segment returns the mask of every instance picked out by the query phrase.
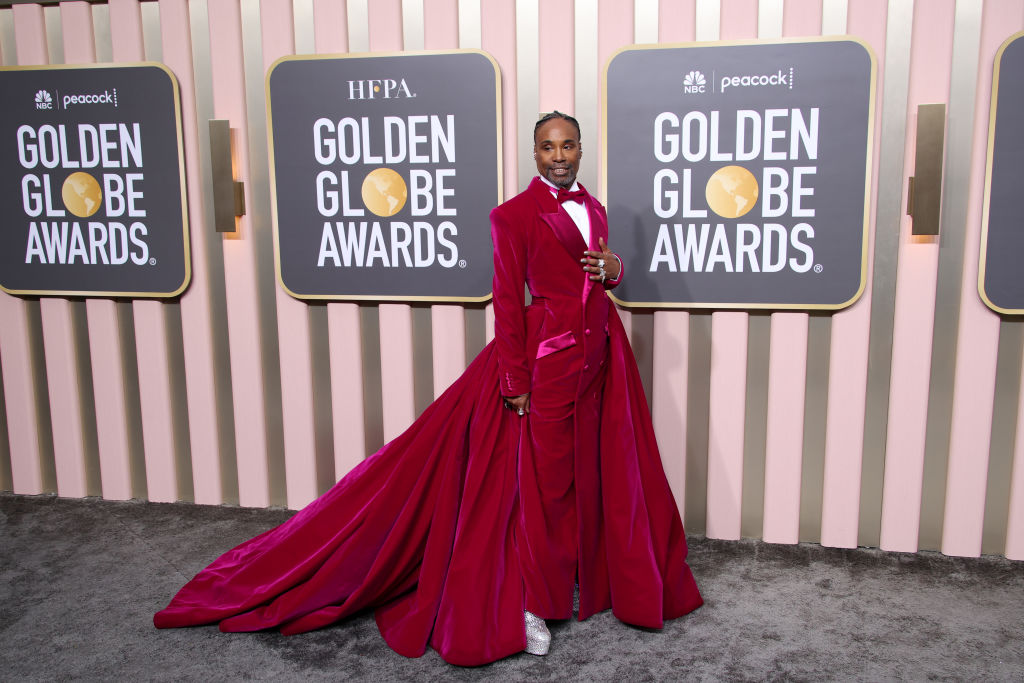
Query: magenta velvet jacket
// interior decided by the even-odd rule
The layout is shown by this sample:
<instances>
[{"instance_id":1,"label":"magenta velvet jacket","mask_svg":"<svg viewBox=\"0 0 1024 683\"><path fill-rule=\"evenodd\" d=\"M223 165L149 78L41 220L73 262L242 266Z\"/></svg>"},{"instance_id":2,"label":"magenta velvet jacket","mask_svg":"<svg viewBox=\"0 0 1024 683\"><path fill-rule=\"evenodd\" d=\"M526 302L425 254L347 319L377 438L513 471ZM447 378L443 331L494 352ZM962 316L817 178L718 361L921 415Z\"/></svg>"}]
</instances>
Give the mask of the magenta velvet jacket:
<instances>
[{"instance_id":1,"label":"magenta velvet jacket","mask_svg":"<svg viewBox=\"0 0 1024 683\"><path fill-rule=\"evenodd\" d=\"M624 330L602 287L563 277L564 259L581 258L584 243L571 219L552 216L559 208L549 192L550 204L532 187L495 211L498 237L522 245L506 262L501 240L495 272L520 272L543 304L523 313L519 288L521 325L515 322L515 292L494 293L502 324L498 338L479 354L462 376L403 433L360 464L323 495L283 524L229 550L190 580L153 620L161 628L218 623L221 631L252 631L276 627L288 635L320 628L370 608L387 643L403 656L418 657L429 644L454 665L479 665L522 651L525 646L523 577L515 538L520 519L519 455L529 423L503 407L501 397L528 391L537 354L571 341L585 367L593 360L605 373L596 446L583 460L577 483L580 506L580 619L608 607L623 622L654 628L703 604L686 560L684 529L663 471L644 394ZM592 239L608 234L603 208L590 199ZM589 342L598 332L606 340L592 358ZM503 221L513 221L529 234L501 231ZM550 210L528 215L531 202Z\"/></svg>"},{"instance_id":2,"label":"magenta velvet jacket","mask_svg":"<svg viewBox=\"0 0 1024 683\"><path fill-rule=\"evenodd\" d=\"M600 284L589 280L579 264L585 250L598 250L598 238L608 241L608 225L604 207L588 193L584 201L590 217L591 245L587 245L573 220L561 207L544 182L535 177L527 190L494 209L491 214L495 274L493 283L496 343L499 356L502 395L515 396L530 392L532 373L536 359L572 346L582 346L586 367L579 385L587 385L602 368L611 304L604 290L613 288L621 279ZM534 302L525 307L524 282L529 289Z\"/></svg>"}]
</instances>

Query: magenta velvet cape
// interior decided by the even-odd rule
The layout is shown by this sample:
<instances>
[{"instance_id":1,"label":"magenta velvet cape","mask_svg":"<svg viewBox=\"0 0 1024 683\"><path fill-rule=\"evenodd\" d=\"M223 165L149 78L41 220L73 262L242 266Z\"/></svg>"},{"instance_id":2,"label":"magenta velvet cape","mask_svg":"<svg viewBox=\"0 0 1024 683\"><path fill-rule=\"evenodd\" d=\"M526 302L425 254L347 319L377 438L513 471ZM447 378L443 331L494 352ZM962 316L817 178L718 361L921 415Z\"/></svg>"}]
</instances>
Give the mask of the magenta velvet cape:
<instances>
[{"instance_id":1,"label":"magenta velvet cape","mask_svg":"<svg viewBox=\"0 0 1024 683\"><path fill-rule=\"evenodd\" d=\"M161 628L220 623L221 631L250 631L278 627L287 635L320 628L367 608L375 608L378 627L389 646L404 656L420 657L429 643L450 664L482 665L525 649L522 582L514 543L518 502L516 454L523 420L504 408L498 397L498 366L493 342L480 353L463 375L402 434L351 471L329 491L281 525L225 553L184 586L153 622ZM643 389L621 322L613 311L609 323L609 365L602 409L600 480L586 490L580 481L578 495L601 500L598 534L603 537L608 572L598 572L600 585L581 585L580 620L609 607L622 622L654 628L703 604L686 560L687 548L682 523L664 474Z\"/></svg>"}]
</instances>

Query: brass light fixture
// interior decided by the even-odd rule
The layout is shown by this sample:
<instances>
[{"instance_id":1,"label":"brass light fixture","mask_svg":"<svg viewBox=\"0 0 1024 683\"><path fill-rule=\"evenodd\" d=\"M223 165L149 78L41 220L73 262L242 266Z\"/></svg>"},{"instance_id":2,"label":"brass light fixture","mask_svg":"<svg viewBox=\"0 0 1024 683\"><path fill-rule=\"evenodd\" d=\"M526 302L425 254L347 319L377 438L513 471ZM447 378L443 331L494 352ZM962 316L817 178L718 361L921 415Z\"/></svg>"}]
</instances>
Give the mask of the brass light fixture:
<instances>
[{"instance_id":1,"label":"brass light fixture","mask_svg":"<svg viewBox=\"0 0 1024 683\"><path fill-rule=\"evenodd\" d=\"M229 121L224 119L210 119L209 124L209 132L214 208L214 223L217 232L233 232L237 231L236 218L245 214L244 184L236 179L234 159Z\"/></svg>"},{"instance_id":2,"label":"brass light fixture","mask_svg":"<svg viewBox=\"0 0 1024 683\"><path fill-rule=\"evenodd\" d=\"M946 104L939 103L918 105L915 159L915 175L909 178L907 209L907 214L912 216L912 235L939 235L940 218L945 117Z\"/></svg>"}]
</instances>

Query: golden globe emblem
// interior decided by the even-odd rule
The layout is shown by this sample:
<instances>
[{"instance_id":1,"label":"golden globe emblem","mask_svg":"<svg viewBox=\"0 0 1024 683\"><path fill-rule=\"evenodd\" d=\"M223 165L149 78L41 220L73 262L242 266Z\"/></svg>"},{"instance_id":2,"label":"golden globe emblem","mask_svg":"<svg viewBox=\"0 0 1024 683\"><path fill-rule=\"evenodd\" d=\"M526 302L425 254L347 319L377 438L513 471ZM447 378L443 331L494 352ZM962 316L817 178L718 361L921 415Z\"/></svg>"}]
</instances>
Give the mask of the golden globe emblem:
<instances>
[{"instance_id":1,"label":"golden globe emblem","mask_svg":"<svg viewBox=\"0 0 1024 683\"><path fill-rule=\"evenodd\" d=\"M62 188L62 197L65 207L74 215L81 218L92 216L99 208L102 202L102 193L99 183L88 173L79 171L71 174L64 182Z\"/></svg>"},{"instance_id":2,"label":"golden globe emblem","mask_svg":"<svg viewBox=\"0 0 1024 683\"><path fill-rule=\"evenodd\" d=\"M759 192L757 180L751 172L740 166L731 165L722 168L715 172L707 182L705 195L708 206L717 214L722 217L732 219L741 217L750 211L756 204Z\"/></svg>"},{"instance_id":3,"label":"golden globe emblem","mask_svg":"<svg viewBox=\"0 0 1024 683\"><path fill-rule=\"evenodd\" d=\"M385 217L393 216L403 208L406 202L408 193L406 183L398 173L388 168L378 168L368 174L362 184L361 193L364 205L373 213L378 216Z\"/></svg>"}]
</instances>

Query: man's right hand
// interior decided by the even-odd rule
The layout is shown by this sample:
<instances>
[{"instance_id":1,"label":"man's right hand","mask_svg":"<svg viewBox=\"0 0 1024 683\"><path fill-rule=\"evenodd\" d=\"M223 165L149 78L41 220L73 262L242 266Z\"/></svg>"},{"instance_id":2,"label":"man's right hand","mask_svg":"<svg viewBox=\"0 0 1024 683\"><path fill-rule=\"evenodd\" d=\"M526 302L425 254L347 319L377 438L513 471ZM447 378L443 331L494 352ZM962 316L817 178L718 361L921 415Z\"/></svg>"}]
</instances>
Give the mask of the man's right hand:
<instances>
[{"instance_id":1,"label":"man's right hand","mask_svg":"<svg viewBox=\"0 0 1024 683\"><path fill-rule=\"evenodd\" d=\"M526 393L515 397L503 397L506 405L511 409L518 414L525 414L530 412L530 394Z\"/></svg>"}]
</instances>

